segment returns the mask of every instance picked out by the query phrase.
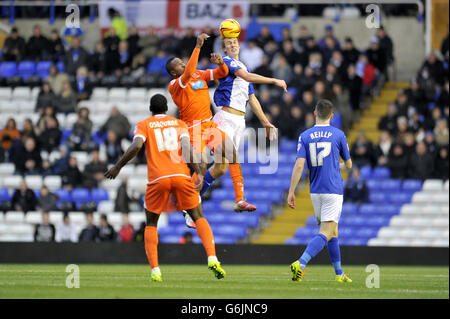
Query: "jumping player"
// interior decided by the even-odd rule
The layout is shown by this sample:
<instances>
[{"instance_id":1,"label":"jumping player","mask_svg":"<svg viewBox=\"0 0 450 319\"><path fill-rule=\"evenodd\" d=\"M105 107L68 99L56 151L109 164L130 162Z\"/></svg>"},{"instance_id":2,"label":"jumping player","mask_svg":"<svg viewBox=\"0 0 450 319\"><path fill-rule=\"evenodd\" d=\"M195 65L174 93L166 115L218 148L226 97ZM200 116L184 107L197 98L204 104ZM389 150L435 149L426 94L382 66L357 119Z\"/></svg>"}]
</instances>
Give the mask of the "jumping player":
<instances>
[{"instance_id":1,"label":"jumping player","mask_svg":"<svg viewBox=\"0 0 450 319\"><path fill-rule=\"evenodd\" d=\"M316 120L316 125L302 133L299 138L298 145L297 159L293 170L287 202L290 208L295 208L295 191L303 171L306 160L309 171L311 200L313 204L316 219L320 227L319 233L310 241L301 257L290 265L293 274L292 281L302 281L307 263L313 258L326 246L336 274L335 281L340 282L353 282L342 270L338 237L338 224L342 209L343 199L343 183L340 171L340 165L339 156L343 159L347 169L352 168L352 163L345 134L339 129L330 126L330 121L333 116L333 104L327 100L318 100L314 113Z\"/></svg>"},{"instance_id":2,"label":"jumping player","mask_svg":"<svg viewBox=\"0 0 450 319\"><path fill-rule=\"evenodd\" d=\"M147 157L148 181L144 205L146 216L146 226L144 236L147 258L152 269L151 276L152 281L162 281L162 275L159 267L157 247L158 243L157 225L160 214L167 206L170 194L173 194L176 199L179 210L186 210L195 223L197 232L202 241L208 257L208 268L212 270L218 279L223 278L226 274L216 256L213 233L206 219L204 218L199 196L196 190L186 162L189 162L197 174L196 181L197 187L201 186L203 176L199 165L192 158L193 154L186 123L164 114L168 111L166 98L160 94L155 94L150 101L150 110L152 116L138 123L135 129L133 142L129 147L126 152L114 166L105 173L105 177L111 179L116 178L122 167L138 154L144 143Z\"/></svg>"},{"instance_id":3,"label":"jumping player","mask_svg":"<svg viewBox=\"0 0 450 319\"><path fill-rule=\"evenodd\" d=\"M210 107L210 97L207 82L225 77L228 73L228 68L219 54L212 54L211 62L219 65L217 69L209 69L204 71L196 70L200 49L205 41L209 36L206 34L200 34L197 39L197 43L186 66L180 58L172 58L167 61L166 66L167 72L174 78L169 84L168 89L174 102L177 106L180 112L180 117L188 126L192 144L195 150L202 153L203 163L203 174L206 169L206 155L205 150L206 144L214 153L215 163L209 170L217 177L223 175L226 171L230 162L230 173L234 187L236 202L234 209L236 212L247 211L254 211L256 207L244 201L244 184L241 167L239 163L238 153L231 140L224 132L219 129L214 121ZM200 192L202 196L209 186L204 184Z\"/></svg>"},{"instance_id":4,"label":"jumping player","mask_svg":"<svg viewBox=\"0 0 450 319\"><path fill-rule=\"evenodd\" d=\"M259 102L254 93L253 83L264 84L273 84L282 88L286 91L286 84L284 80L266 77L250 72L243 62L239 61L240 44L238 38L224 38L222 41L222 48L226 56L223 57L223 61L227 66L229 71L226 77L219 79L219 84L214 93L214 103L222 109L216 113L213 119L217 126L229 136L232 140L236 149L239 149L239 145L241 137L245 129L245 115L247 103L249 103L254 113L266 130L266 135L272 140L277 138L277 129L268 120L263 111ZM212 184L214 180L226 172L226 167L222 167L222 171L215 171L211 169L205 173L203 188L206 189ZM232 172L230 164L230 173Z\"/></svg>"}]
</instances>

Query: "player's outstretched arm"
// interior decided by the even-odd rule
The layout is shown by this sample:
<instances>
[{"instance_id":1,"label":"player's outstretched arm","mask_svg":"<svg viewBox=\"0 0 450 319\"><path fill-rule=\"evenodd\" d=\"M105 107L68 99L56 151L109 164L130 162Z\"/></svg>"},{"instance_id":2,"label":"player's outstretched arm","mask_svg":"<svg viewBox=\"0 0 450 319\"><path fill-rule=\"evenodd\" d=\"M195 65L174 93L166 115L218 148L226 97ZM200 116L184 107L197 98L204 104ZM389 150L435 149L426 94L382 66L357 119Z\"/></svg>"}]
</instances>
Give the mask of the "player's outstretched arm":
<instances>
[{"instance_id":1,"label":"player's outstretched arm","mask_svg":"<svg viewBox=\"0 0 450 319\"><path fill-rule=\"evenodd\" d=\"M201 33L197 38L196 46L195 47L187 64L184 72L181 77L181 81L183 85L186 85L196 70L198 63L200 49L203 45L205 40L210 36L205 33Z\"/></svg>"},{"instance_id":2,"label":"player's outstretched arm","mask_svg":"<svg viewBox=\"0 0 450 319\"><path fill-rule=\"evenodd\" d=\"M295 190L299 182L303 172L305 160L305 158L299 157L301 158L297 158L293 171L291 178L291 183L287 200L288 206L293 209L294 208L296 203L295 198Z\"/></svg>"},{"instance_id":3,"label":"player's outstretched arm","mask_svg":"<svg viewBox=\"0 0 450 319\"><path fill-rule=\"evenodd\" d=\"M252 83L261 84L273 84L281 88L286 92L287 92L287 85L285 81L280 79L272 78L265 77L257 74L248 72L242 68L239 69L235 71L235 75L236 75L248 82Z\"/></svg>"},{"instance_id":4,"label":"player's outstretched arm","mask_svg":"<svg viewBox=\"0 0 450 319\"><path fill-rule=\"evenodd\" d=\"M104 174L105 177L109 179L115 179L118 175L122 167L124 166L132 159L138 154L144 143L144 142L143 138L139 137L135 137L133 142L128 148L124 155L120 158L118 162Z\"/></svg>"},{"instance_id":5,"label":"player's outstretched arm","mask_svg":"<svg viewBox=\"0 0 450 319\"><path fill-rule=\"evenodd\" d=\"M250 95L249 96L249 103L251 108L253 112L257 117L260 121L263 127L266 128L266 136L269 137L269 140L273 140L277 139L278 134L277 133L277 128L269 122L267 118L262 109L261 105L255 95L256 94L252 94Z\"/></svg>"},{"instance_id":6,"label":"player's outstretched arm","mask_svg":"<svg viewBox=\"0 0 450 319\"><path fill-rule=\"evenodd\" d=\"M206 70L205 73L210 72L212 72L212 80L220 79L225 77L229 74L229 70L227 65L225 64L221 55L217 53L211 53L211 55L210 62L219 66L217 67L219 68Z\"/></svg>"}]
</instances>

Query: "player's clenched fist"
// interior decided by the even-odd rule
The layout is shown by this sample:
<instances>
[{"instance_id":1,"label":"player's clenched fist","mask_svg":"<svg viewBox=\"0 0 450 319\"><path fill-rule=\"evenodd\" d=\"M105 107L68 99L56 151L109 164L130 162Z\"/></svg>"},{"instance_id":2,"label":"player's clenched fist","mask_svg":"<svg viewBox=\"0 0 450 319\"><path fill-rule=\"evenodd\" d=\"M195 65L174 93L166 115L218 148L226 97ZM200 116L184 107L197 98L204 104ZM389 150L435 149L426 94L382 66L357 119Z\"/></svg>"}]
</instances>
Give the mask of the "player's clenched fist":
<instances>
[{"instance_id":1,"label":"player's clenched fist","mask_svg":"<svg viewBox=\"0 0 450 319\"><path fill-rule=\"evenodd\" d=\"M104 175L106 178L111 179L115 179L118 175L120 171L120 168L116 167L118 166L114 166L108 170Z\"/></svg>"},{"instance_id":2,"label":"player's clenched fist","mask_svg":"<svg viewBox=\"0 0 450 319\"><path fill-rule=\"evenodd\" d=\"M214 64L221 65L224 63L224 62L221 55L217 53L211 53L211 57L210 62Z\"/></svg>"},{"instance_id":3,"label":"player's clenched fist","mask_svg":"<svg viewBox=\"0 0 450 319\"><path fill-rule=\"evenodd\" d=\"M295 208L296 201L295 196L295 194L291 192L289 192L287 200L288 206L293 209Z\"/></svg>"},{"instance_id":4,"label":"player's clenched fist","mask_svg":"<svg viewBox=\"0 0 450 319\"><path fill-rule=\"evenodd\" d=\"M196 46L197 48L201 48L203 45L204 41L208 38L209 38L209 35L205 34L207 33L203 33L201 34L197 37L197 41Z\"/></svg>"}]
</instances>

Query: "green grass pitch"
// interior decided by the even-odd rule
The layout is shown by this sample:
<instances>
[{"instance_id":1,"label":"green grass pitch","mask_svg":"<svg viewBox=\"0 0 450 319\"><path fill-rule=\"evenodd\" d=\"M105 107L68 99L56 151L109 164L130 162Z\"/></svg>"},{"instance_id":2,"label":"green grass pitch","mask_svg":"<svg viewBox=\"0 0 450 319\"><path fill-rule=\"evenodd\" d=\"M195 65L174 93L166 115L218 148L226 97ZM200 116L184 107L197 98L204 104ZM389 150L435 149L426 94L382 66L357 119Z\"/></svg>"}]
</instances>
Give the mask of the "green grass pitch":
<instances>
[{"instance_id":1,"label":"green grass pitch","mask_svg":"<svg viewBox=\"0 0 450 319\"><path fill-rule=\"evenodd\" d=\"M449 298L449 267L422 267L380 266L380 288L366 288L366 279L369 274L365 272L365 266L345 266L345 270L350 272L353 283L343 284L334 282L334 272L332 266L322 266L310 265L302 282L292 282L289 265L270 266L266 265L222 265L228 274L225 279L217 280L205 265L161 265L164 283L150 282L150 266L142 265L79 265L80 275L80 288L66 288L66 278L70 274L66 272L66 265L24 265L0 264L0 298L107 298L190 299L247 299L256 299L273 298L277 299L336 298Z\"/></svg>"}]
</instances>

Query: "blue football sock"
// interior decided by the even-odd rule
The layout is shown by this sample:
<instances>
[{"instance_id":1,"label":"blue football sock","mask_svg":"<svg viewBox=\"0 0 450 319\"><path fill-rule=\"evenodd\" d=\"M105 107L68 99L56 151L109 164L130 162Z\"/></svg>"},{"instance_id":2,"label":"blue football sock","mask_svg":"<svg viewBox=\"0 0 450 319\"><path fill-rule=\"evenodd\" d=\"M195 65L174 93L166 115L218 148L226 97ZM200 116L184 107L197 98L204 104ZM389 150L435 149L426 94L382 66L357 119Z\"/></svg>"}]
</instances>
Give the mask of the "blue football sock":
<instances>
[{"instance_id":1,"label":"blue football sock","mask_svg":"<svg viewBox=\"0 0 450 319\"><path fill-rule=\"evenodd\" d=\"M337 237L334 237L330 239L330 240L327 247L331 262L335 270L336 275L342 275L343 271L341 265L340 249L339 245L339 241Z\"/></svg>"},{"instance_id":2,"label":"blue football sock","mask_svg":"<svg viewBox=\"0 0 450 319\"><path fill-rule=\"evenodd\" d=\"M324 248L327 243L327 237L321 234L317 234L308 244L308 245L305 251L301 257L300 257L299 261L302 269L306 266L309 261L313 258Z\"/></svg>"},{"instance_id":3,"label":"blue football sock","mask_svg":"<svg viewBox=\"0 0 450 319\"><path fill-rule=\"evenodd\" d=\"M205 174L204 176L202 190L201 188L200 195L201 197L210 187L213 183L215 179L213 178L208 170Z\"/></svg>"}]
</instances>

